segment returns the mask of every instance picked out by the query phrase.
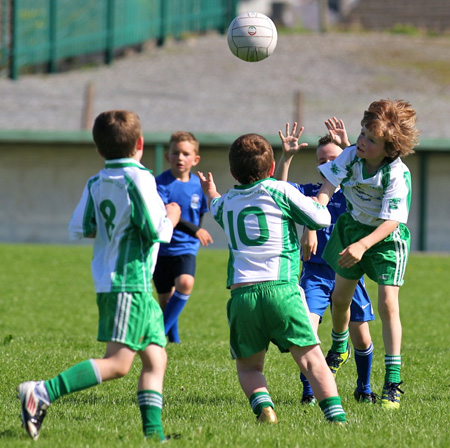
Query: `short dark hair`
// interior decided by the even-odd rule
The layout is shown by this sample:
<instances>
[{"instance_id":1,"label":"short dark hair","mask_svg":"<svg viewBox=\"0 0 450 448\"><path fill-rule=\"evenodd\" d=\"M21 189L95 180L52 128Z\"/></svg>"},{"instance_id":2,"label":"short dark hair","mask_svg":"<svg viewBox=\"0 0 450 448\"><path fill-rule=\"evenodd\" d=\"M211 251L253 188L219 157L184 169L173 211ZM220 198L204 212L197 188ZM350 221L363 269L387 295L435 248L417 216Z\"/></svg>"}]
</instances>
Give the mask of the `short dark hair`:
<instances>
[{"instance_id":1,"label":"short dark hair","mask_svg":"<svg viewBox=\"0 0 450 448\"><path fill-rule=\"evenodd\" d=\"M251 184L264 178L268 177L274 158L273 149L269 141L260 135L256 134L246 134L237 138L230 147L229 152L229 158L230 170L233 176L242 184Z\"/></svg>"},{"instance_id":2,"label":"short dark hair","mask_svg":"<svg viewBox=\"0 0 450 448\"><path fill-rule=\"evenodd\" d=\"M93 138L98 150L99 154L107 160L131 157L135 154L137 141L142 135L142 130L139 116L133 112L122 110L112 110L101 113L96 119L93 128Z\"/></svg>"},{"instance_id":3,"label":"short dark hair","mask_svg":"<svg viewBox=\"0 0 450 448\"><path fill-rule=\"evenodd\" d=\"M336 144L336 142L330 134L326 134L319 138L317 146L318 147L326 145L332 143Z\"/></svg>"}]
</instances>

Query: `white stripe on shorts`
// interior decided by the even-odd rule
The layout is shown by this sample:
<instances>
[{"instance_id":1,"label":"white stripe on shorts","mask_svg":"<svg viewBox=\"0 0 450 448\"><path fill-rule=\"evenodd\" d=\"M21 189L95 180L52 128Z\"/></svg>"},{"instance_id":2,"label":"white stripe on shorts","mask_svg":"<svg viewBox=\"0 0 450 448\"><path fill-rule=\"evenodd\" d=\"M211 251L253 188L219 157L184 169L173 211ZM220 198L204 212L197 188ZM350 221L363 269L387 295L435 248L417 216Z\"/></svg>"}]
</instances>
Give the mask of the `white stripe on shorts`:
<instances>
[{"instance_id":1,"label":"white stripe on shorts","mask_svg":"<svg viewBox=\"0 0 450 448\"><path fill-rule=\"evenodd\" d=\"M403 283L403 278L405 273L408 255L407 242L401 238L399 226L394 231L393 236L393 240L395 245L397 262L394 277L394 286L401 286Z\"/></svg>"},{"instance_id":2,"label":"white stripe on shorts","mask_svg":"<svg viewBox=\"0 0 450 448\"><path fill-rule=\"evenodd\" d=\"M128 293L119 293L116 307L116 311L114 321L114 325L112 339L114 341L124 343L126 339L127 334L127 330L129 319L130 310L131 306L132 294Z\"/></svg>"}]
</instances>

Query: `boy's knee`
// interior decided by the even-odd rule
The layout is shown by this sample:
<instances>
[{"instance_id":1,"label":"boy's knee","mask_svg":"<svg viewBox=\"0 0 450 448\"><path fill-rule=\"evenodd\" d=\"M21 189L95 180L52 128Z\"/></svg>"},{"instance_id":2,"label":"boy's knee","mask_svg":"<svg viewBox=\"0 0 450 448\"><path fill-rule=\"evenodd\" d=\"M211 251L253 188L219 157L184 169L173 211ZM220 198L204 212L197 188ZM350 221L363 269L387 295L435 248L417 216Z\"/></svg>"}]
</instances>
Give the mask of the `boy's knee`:
<instances>
[{"instance_id":1,"label":"boy's knee","mask_svg":"<svg viewBox=\"0 0 450 448\"><path fill-rule=\"evenodd\" d=\"M131 366L126 365L122 365L118 364L120 365L114 365L113 372L115 376L115 378L121 378L127 375L130 370Z\"/></svg>"},{"instance_id":2,"label":"boy's knee","mask_svg":"<svg viewBox=\"0 0 450 448\"><path fill-rule=\"evenodd\" d=\"M347 296L341 295L333 295L332 298L332 306L340 310L345 310L349 308L351 303L351 298L350 296L350 301Z\"/></svg>"}]
</instances>

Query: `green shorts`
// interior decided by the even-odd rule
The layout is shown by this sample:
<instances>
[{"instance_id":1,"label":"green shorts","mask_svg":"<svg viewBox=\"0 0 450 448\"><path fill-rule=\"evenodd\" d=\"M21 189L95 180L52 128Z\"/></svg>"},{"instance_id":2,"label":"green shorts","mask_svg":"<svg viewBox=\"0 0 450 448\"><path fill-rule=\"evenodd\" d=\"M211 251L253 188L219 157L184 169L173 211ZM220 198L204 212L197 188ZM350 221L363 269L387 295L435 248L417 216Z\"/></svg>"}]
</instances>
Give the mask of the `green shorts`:
<instances>
[{"instance_id":1,"label":"green shorts","mask_svg":"<svg viewBox=\"0 0 450 448\"><path fill-rule=\"evenodd\" d=\"M350 268L342 268L338 266L339 253L351 244L363 238L374 231L375 227L364 225L354 220L350 213L346 212L338 218L322 256L338 275L344 278L357 280L364 274L380 285L402 286L404 282L404 277L410 246L410 232L404 224L399 224L396 230L383 240L373 246L365 252L360 262Z\"/></svg>"},{"instance_id":2,"label":"green shorts","mask_svg":"<svg viewBox=\"0 0 450 448\"><path fill-rule=\"evenodd\" d=\"M270 342L274 343L281 352L286 352L294 345L302 347L320 344L320 341L310 319L310 315L303 292L298 284L275 281L271 281L248 286L244 286L231 291L231 297L227 304L227 313L230 330L230 349L232 358L246 358L263 350L267 350Z\"/></svg>"},{"instance_id":3,"label":"green shorts","mask_svg":"<svg viewBox=\"0 0 450 448\"><path fill-rule=\"evenodd\" d=\"M118 293L97 293L97 303L99 310L98 341L107 342L118 342L123 344L136 351L142 351L150 344L155 344L165 348L166 342L164 327L163 315L160 307L153 297L151 293L144 292Z\"/></svg>"}]
</instances>

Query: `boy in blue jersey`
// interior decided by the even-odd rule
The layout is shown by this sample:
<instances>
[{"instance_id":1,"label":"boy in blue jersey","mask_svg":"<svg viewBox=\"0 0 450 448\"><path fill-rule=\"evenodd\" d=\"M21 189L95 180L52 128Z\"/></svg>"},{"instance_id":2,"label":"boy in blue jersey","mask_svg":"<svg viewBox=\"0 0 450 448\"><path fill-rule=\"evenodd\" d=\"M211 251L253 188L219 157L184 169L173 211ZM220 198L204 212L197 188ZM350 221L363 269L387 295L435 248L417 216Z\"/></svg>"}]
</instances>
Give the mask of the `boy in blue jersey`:
<instances>
[{"instance_id":1,"label":"boy in blue jersey","mask_svg":"<svg viewBox=\"0 0 450 448\"><path fill-rule=\"evenodd\" d=\"M246 134L235 140L229 150L230 171L239 184L221 196L217 191L211 172L207 177L199 172L203 189L208 198L212 215L228 237L229 255L227 285L231 292L231 297L227 304L227 314L230 330L230 353L235 360L240 384L258 421L273 424L277 423L277 418L263 371L266 353L271 342L277 346L281 352L290 352L297 364L310 381L325 417L328 421L341 425L347 421L333 376L327 365L319 345L320 341L312 324L302 289L298 286L299 264L299 246L296 223L316 229L330 225L330 215L326 207L321 207L312 199L306 197L288 183L275 180L272 176L275 169L272 146L265 138L257 134Z\"/></svg>"},{"instance_id":2,"label":"boy in blue jersey","mask_svg":"<svg viewBox=\"0 0 450 448\"><path fill-rule=\"evenodd\" d=\"M142 419L144 435L159 440L165 440L161 422L163 382L167 360L162 311L152 295L151 279L160 242L168 242L180 216L180 207L176 204L170 204L165 207L157 192L154 177L140 162L143 153L144 143L139 117L133 112L118 110L101 113L96 119L93 128L93 136L98 152L105 160L105 168L88 180L79 203L76 208L69 225L70 239L94 238L93 258L91 266L99 311L98 340L106 343L106 353L102 359L90 359L77 364L48 381L27 381L18 387L22 410L22 420L27 433L36 441L48 407L57 399L64 395L89 388L106 381L122 377L129 372L137 352L143 364L138 385L137 397Z\"/></svg>"},{"instance_id":3,"label":"boy in blue jersey","mask_svg":"<svg viewBox=\"0 0 450 448\"><path fill-rule=\"evenodd\" d=\"M305 231L301 242L311 254L310 259L306 261L302 256L302 268L300 278L300 284L304 290L309 309L316 329L322 320L325 311L331 303L331 296L335 282L335 273L322 257L323 251L338 217L347 210L345 198L341 190L337 189L327 206L331 216L331 225L312 233ZM351 305L350 333L355 352L355 359L358 377L354 397L359 402L376 403L376 395L371 391L370 380L373 352L373 347L368 322L375 319L373 309L365 287L363 278L360 278ZM319 139L316 155L318 166L335 159L342 151L341 146L345 147L350 145L343 122L334 117L325 123L330 133ZM280 131L283 152L278 167L276 177L286 180L288 167L294 154L304 145L297 143L304 129L302 127L297 134L297 123L295 123L291 135L287 124L285 137ZM308 381L302 372L301 377L303 388L302 403L308 405L314 405L316 401ZM292 184L307 196L315 197L320 189L321 183L315 184ZM327 356L327 362L334 376L342 364L350 358L347 350L345 361L336 362L332 358L335 353L329 352ZM307 240L308 235L317 236L315 239Z\"/></svg>"},{"instance_id":4,"label":"boy in blue jersey","mask_svg":"<svg viewBox=\"0 0 450 448\"><path fill-rule=\"evenodd\" d=\"M202 190L198 176L191 173L191 169L200 162L199 143L192 133L183 131L177 131L171 136L166 156L171 168L156 177L157 189L164 203L176 202L181 207L181 220L175 229L170 243L161 245L153 279L158 294L160 305L164 312L164 320L165 332L168 337L169 342L180 343L178 328L178 318L187 302L194 286L196 263L196 257L200 244L206 246L213 241L208 231L200 227L203 214L208 211L206 200Z\"/></svg>"}]
</instances>

